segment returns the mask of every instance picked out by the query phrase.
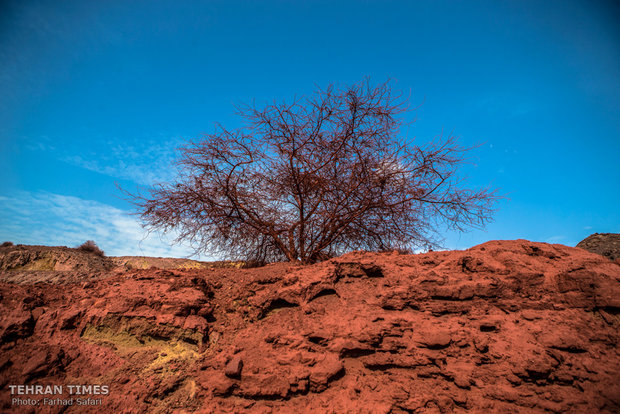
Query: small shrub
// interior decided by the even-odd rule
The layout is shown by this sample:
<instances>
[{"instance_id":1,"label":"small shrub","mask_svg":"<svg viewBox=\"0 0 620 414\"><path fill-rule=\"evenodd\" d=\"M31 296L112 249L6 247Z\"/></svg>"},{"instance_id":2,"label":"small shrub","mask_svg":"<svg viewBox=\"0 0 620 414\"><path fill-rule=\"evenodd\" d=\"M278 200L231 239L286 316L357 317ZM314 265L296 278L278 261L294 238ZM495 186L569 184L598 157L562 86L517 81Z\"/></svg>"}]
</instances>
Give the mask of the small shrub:
<instances>
[{"instance_id":1,"label":"small shrub","mask_svg":"<svg viewBox=\"0 0 620 414\"><path fill-rule=\"evenodd\" d=\"M15 245L10 241L6 241L4 242L0 245L0 247L9 247Z\"/></svg>"},{"instance_id":2,"label":"small shrub","mask_svg":"<svg viewBox=\"0 0 620 414\"><path fill-rule=\"evenodd\" d=\"M409 248L397 248L396 251L399 255L412 255L416 253L411 249Z\"/></svg>"},{"instance_id":3,"label":"small shrub","mask_svg":"<svg viewBox=\"0 0 620 414\"><path fill-rule=\"evenodd\" d=\"M240 263L239 267L243 269L248 269L262 267L266 265L266 261L255 260L251 260L249 261L243 261L238 263Z\"/></svg>"},{"instance_id":4,"label":"small shrub","mask_svg":"<svg viewBox=\"0 0 620 414\"><path fill-rule=\"evenodd\" d=\"M88 240L81 245L77 248L77 249L82 251L95 254L102 257L105 255L103 251L97 246L95 242L91 240Z\"/></svg>"}]
</instances>

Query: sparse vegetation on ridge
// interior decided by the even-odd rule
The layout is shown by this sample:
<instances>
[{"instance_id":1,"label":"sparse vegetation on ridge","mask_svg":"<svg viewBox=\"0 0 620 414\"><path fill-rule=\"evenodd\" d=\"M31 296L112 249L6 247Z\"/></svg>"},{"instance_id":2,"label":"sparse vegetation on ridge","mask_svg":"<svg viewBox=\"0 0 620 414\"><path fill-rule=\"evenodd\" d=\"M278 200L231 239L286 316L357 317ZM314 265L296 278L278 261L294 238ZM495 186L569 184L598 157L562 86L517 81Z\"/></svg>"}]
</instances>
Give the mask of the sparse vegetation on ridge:
<instances>
[{"instance_id":1,"label":"sparse vegetation on ridge","mask_svg":"<svg viewBox=\"0 0 620 414\"><path fill-rule=\"evenodd\" d=\"M104 251L99 248L95 242L91 240L88 240L81 245L77 247L77 249L82 251L95 254L99 256L104 257L105 255Z\"/></svg>"}]
</instances>

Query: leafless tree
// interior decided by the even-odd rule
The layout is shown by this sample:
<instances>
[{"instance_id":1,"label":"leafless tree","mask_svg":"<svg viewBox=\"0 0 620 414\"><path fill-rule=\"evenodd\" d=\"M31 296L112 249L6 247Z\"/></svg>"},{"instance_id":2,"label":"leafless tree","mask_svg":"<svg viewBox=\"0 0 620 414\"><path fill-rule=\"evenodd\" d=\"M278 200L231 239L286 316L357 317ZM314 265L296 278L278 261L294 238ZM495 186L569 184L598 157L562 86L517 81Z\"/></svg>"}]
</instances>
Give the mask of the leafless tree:
<instances>
[{"instance_id":1,"label":"leafless tree","mask_svg":"<svg viewBox=\"0 0 620 414\"><path fill-rule=\"evenodd\" d=\"M342 89L332 86L318 90L314 96L290 103L275 103L261 108L250 106L239 108L239 114L247 121L244 128L232 131L219 126L215 133L206 135L180 148L179 175L175 182L157 185L148 190L148 195L133 195L140 215L147 228L168 231L174 229L179 232L178 240L189 240L202 251L225 255L230 258L263 262L287 260L310 263L351 250L379 250L437 246L438 228L444 224L459 230L482 226L490 219L497 196L493 189L469 190L456 175L457 169L465 160L466 149L458 146L452 136L420 147L400 134L401 114L407 111L407 101L393 92L389 82L375 86L365 81Z\"/></svg>"}]
</instances>

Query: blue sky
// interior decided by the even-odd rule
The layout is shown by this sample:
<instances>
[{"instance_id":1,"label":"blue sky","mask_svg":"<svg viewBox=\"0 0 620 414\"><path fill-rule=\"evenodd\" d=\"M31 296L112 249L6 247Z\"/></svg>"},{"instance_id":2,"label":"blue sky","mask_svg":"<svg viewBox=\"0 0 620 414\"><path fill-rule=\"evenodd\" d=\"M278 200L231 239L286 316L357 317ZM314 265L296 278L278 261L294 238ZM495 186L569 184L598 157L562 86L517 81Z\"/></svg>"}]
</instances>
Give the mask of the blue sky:
<instances>
[{"instance_id":1,"label":"blue sky","mask_svg":"<svg viewBox=\"0 0 620 414\"><path fill-rule=\"evenodd\" d=\"M188 246L170 245L171 235L146 234L114 184L129 188L174 178L174 149L187 140L214 129L216 121L230 128L241 126L234 114L234 104L265 103L311 94L319 85L355 83L368 76L377 82L392 79L395 87L410 95L416 122L402 133L421 143L453 132L464 146L483 144L472 153L472 163L462 170L472 186L494 186L507 196L488 228L463 234L446 232L446 247L464 249L491 239L524 239L573 245L593 232L620 232L620 49L619 8L611 2L581 1L199 1L4 1L0 9L0 242L73 246L92 238L110 255L187 256Z\"/></svg>"}]
</instances>

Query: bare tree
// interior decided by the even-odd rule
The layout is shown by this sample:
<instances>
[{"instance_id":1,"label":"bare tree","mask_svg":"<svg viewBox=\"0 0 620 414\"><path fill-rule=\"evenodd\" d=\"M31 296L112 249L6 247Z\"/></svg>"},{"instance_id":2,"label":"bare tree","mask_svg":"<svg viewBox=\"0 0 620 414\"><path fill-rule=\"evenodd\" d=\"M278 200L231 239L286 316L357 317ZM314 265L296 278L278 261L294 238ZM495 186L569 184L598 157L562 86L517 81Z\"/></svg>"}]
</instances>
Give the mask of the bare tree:
<instances>
[{"instance_id":1,"label":"bare tree","mask_svg":"<svg viewBox=\"0 0 620 414\"><path fill-rule=\"evenodd\" d=\"M208 134L180 149L180 174L176 182L156 185L146 195L133 195L141 217L148 228L167 231L174 229L179 232L178 240L189 240L200 250L225 255L231 258L264 262L286 260L310 263L354 249L379 250L437 246L437 228L443 224L458 230L482 226L490 219L497 196L490 189L472 190L463 188L463 182L456 177L457 167L464 162L465 149L458 146L452 137L423 146L414 145L412 140L400 136L401 121L398 116L407 110L407 101L394 94L388 82L374 87L367 81L342 89L330 86L309 98L289 103L276 103L260 108L249 106L238 109L247 126L234 132L219 126L215 133Z\"/></svg>"}]
</instances>

